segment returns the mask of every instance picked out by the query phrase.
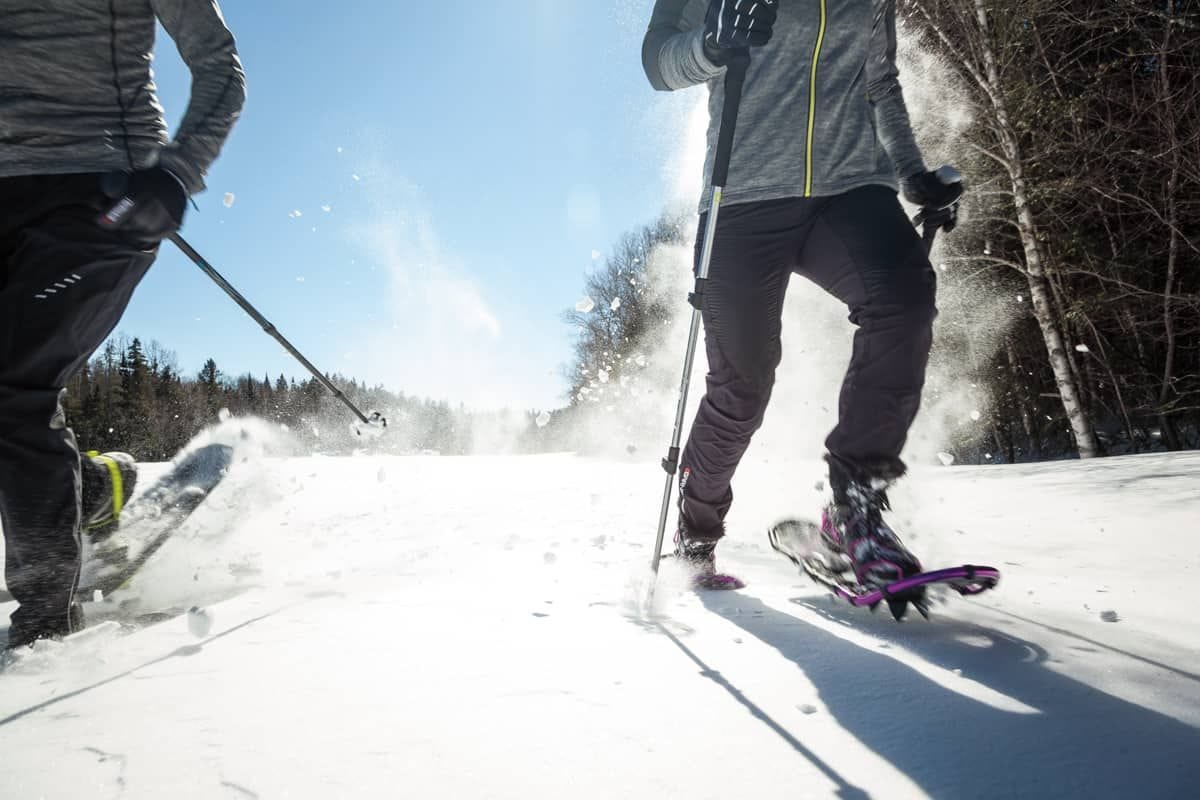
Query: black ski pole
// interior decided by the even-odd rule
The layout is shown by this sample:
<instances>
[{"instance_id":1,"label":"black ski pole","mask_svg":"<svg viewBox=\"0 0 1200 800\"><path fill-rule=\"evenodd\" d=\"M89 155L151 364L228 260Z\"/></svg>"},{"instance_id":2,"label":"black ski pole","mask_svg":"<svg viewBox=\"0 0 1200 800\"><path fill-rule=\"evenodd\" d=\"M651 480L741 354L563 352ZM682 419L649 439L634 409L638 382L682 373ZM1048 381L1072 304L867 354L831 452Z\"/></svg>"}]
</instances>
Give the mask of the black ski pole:
<instances>
[{"instance_id":1,"label":"black ski pole","mask_svg":"<svg viewBox=\"0 0 1200 800\"><path fill-rule=\"evenodd\" d=\"M189 244L176 232L167 237L175 245L207 275L232 299L258 323L264 331L278 342L295 358L326 388L352 411L364 425L374 428L386 428L387 420L377 410L366 415L308 360L264 317L214 268ZM362 431L356 428L357 434L362 435Z\"/></svg>"},{"instance_id":2,"label":"black ski pole","mask_svg":"<svg viewBox=\"0 0 1200 800\"><path fill-rule=\"evenodd\" d=\"M692 370L701 324L701 316L723 190L727 179L739 107L750 57L748 50L736 51L727 67L724 83L725 94L711 181L711 200L705 227L700 263L694 290L689 296L689 302L692 307L691 323L672 437L668 452L661 464L667 474L658 525L657 536L651 567L655 579L658 574L671 497L679 465L680 447ZM650 597L652 601L654 586L650 585Z\"/></svg>"}]
</instances>

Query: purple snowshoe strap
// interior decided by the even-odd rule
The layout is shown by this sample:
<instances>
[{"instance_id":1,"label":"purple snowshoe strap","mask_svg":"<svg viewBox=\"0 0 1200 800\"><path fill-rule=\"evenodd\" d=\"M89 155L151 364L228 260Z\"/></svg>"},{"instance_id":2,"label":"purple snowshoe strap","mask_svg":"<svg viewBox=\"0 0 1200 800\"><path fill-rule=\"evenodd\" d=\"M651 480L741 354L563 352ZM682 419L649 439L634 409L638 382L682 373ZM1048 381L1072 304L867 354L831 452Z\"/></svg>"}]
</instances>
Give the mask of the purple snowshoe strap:
<instances>
[{"instance_id":1,"label":"purple snowshoe strap","mask_svg":"<svg viewBox=\"0 0 1200 800\"><path fill-rule=\"evenodd\" d=\"M970 565L964 565L959 567L955 567L921 573L892 583L881 589L877 589L858 594L839 587L837 591L842 597L859 606L870 606L884 599L896 597L921 586L939 583L947 583L963 596L975 595L992 588L996 585L1000 577L999 571L993 567Z\"/></svg>"}]
</instances>

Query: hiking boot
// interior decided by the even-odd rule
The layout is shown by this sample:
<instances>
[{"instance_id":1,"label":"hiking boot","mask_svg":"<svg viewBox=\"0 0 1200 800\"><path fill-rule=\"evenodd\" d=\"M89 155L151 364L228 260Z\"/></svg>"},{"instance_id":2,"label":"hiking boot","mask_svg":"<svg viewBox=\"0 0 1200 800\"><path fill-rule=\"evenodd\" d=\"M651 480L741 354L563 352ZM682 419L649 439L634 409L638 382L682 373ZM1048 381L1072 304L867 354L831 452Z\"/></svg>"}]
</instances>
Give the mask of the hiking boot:
<instances>
[{"instance_id":1,"label":"hiking boot","mask_svg":"<svg viewBox=\"0 0 1200 800\"><path fill-rule=\"evenodd\" d=\"M835 490L835 501L827 507L822 515L821 534L824 544L832 553L844 556L848 567L861 585L876 588L882 588L922 571L921 563L903 544L896 533L883 519L883 512L890 509L885 489L852 482L841 491Z\"/></svg>"},{"instance_id":2,"label":"hiking boot","mask_svg":"<svg viewBox=\"0 0 1200 800\"><path fill-rule=\"evenodd\" d=\"M93 543L103 543L118 528L121 512L133 494L137 476L137 464L129 453L118 452L98 453L91 450L81 458L82 476L82 515L81 526L84 533Z\"/></svg>"},{"instance_id":3,"label":"hiking boot","mask_svg":"<svg viewBox=\"0 0 1200 800\"><path fill-rule=\"evenodd\" d=\"M731 590L744 588L745 583L735 576L719 573L716 568L715 557L716 546L723 535L723 531L707 535L691 532L681 516L674 538L676 558L680 559L693 573L692 581L695 588L715 590Z\"/></svg>"}]
</instances>

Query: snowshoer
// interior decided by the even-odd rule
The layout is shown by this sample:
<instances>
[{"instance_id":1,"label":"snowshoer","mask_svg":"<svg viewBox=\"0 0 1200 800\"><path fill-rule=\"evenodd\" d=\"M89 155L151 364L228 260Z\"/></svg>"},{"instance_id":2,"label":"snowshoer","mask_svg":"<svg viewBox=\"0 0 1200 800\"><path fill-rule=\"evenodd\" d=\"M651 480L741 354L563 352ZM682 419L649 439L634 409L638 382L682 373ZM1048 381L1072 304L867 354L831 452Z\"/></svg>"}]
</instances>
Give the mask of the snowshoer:
<instances>
[{"instance_id":1,"label":"snowshoer","mask_svg":"<svg viewBox=\"0 0 1200 800\"><path fill-rule=\"evenodd\" d=\"M217 156L242 107L245 95L244 76L233 39L214 0L1 0L0 78L0 520L5 538L7 588L20 605L13 614L6 645L11 648L70 633L83 626L82 613L74 595L81 564L81 527L100 537L110 533L137 477L133 460L123 453L81 458L61 405L65 385L118 324L135 288L154 261L160 241L180 228L189 196L203 190L205 173ZM157 23L172 37L193 76L190 104L174 138L170 139L149 69Z\"/></svg>"},{"instance_id":2,"label":"snowshoer","mask_svg":"<svg viewBox=\"0 0 1200 800\"><path fill-rule=\"evenodd\" d=\"M657 0L643 46L643 66L655 90L676 90L707 82L710 114L706 175L710 175L724 100L723 71L735 51L749 48L752 55L741 101L730 169L721 205L702 309L708 365L707 386L681 457L676 553L694 563L702 586L740 585L716 573L715 554L733 498L731 479L766 410L781 357L781 316L787 284L793 273L806 277L846 304L856 326L853 353L840 394L838 423L826 441L832 499L824 514L823 536L861 583L877 587L921 571L920 563L883 519L887 487L906 472L900 454L919 406L932 339L936 278L920 236L907 219L896 192L922 207L943 208L959 199L961 184L946 184L927 169L915 139L897 76L895 0ZM700 208L703 231L709 193L707 187Z\"/></svg>"}]
</instances>

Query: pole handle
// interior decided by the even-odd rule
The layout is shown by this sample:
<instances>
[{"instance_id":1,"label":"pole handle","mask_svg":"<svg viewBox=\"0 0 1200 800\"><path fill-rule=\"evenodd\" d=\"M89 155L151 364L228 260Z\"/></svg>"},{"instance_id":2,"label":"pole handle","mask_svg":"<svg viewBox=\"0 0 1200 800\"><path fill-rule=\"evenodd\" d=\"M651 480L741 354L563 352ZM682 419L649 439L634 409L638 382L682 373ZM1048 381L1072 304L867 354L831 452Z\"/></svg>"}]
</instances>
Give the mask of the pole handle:
<instances>
[{"instance_id":1,"label":"pole handle","mask_svg":"<svg viewBox=\"0 0 1200 800\"><path fill-rule=\"evenodd\" d=\"M732 152L738 114L747 71L750 63L749 49L740 49L733 52L727 64L724 85L725 96L712 175L712 186L717 187L724 187L727 181Z\"/></svg>"}]
</instances>

